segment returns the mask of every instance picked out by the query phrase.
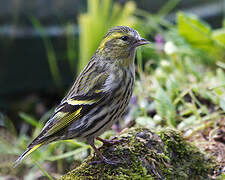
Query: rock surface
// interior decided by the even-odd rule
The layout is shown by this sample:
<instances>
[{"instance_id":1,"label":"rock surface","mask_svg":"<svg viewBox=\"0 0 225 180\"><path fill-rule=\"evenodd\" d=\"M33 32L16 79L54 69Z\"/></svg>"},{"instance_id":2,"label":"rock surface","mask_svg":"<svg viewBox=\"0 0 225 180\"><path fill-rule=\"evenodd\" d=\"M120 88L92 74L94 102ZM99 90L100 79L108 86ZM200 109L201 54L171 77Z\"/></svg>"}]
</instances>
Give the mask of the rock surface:
<instances>
[{"instance_id":1,"label":"rock surface","mask_svg":"<svg viewBox=\"0 0 225 180\"><path fill-rule=\"evenodd\" d=\"M214 169L215 165L212 159L204 153L200 152L198 148L185 141L179 132L169 129L158 132L153 132L148 129L140 128L136 129L131 129L119 136L118 139L124 139L117 144L108 147L104 146L100 149L104 156L111 160L121 162L117 165L108 165L102 163L98 164L90 164L94 161L99 161L99 158L93 154L86 159L80 166L60 178L60 180L89 179L211 179L210 175Z\"/></svg>"}]
</instances>

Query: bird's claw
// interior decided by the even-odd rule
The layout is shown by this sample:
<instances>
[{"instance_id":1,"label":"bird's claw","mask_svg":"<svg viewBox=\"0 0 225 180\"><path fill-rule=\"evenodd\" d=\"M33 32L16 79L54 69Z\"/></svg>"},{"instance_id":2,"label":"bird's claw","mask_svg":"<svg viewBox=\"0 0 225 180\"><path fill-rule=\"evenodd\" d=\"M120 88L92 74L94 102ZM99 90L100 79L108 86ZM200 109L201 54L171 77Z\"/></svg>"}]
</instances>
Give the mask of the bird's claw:
<instances>
[{"instance_id":1,"label":"bird's claw","mask_svg":"<svg viewBox=\"0 0 225 180\"><path fill-rule=\"evenodd\" d=\"M95 138L98 140L102 142L104 144L102 145L109 146L114 145L121 142L125 141L125 139L121 138L122 139L118 139L114 138L110 140L106 139L104 139L97 137L99 138Z\"/></svg>"}]
</instances>

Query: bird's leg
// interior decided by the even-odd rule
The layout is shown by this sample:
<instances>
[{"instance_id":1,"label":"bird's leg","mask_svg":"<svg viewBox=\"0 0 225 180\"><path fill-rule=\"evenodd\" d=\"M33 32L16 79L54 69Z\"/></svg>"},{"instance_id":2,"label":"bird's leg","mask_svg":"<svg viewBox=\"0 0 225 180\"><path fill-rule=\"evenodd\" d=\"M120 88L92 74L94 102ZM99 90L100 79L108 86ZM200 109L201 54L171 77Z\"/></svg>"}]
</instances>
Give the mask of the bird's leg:
<instances>
[{"instance_id":1,"label":"bird's leg","mask_svg":"<svg viewBox=\"0 0 225 180\"><path fill-rule=\"evenodd\" d=\"M98 164L104 162L106 164L116 165L119 163L117 162L108 160L107 158L103 156L101 152L95 147L94 142L92 139L90 142L89 140L89 143L94 150L97 155L101 158L101 161L93 161L89 164Z\"/></svg>"},{"instance_id":2,"label":"bird's leg","mask_svg":"<svg viewBox=\"0 0 225 180\"><path fill-rule=\"evenodd\" d=\"M110 140L106 139L103 139L99 137L97 137L95 138L103 143L103 145L110 146L121 142L125 140L123 139L116 139L114 138Z\"/></svg>"}]
</instances>

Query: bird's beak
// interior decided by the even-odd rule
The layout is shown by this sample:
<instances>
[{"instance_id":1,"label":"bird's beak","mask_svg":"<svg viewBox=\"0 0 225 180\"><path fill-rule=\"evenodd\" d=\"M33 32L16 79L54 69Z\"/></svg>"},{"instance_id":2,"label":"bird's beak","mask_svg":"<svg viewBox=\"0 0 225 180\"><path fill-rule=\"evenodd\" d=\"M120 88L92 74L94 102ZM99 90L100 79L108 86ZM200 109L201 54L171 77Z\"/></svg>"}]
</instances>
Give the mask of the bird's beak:
<instances>
[{"instance_id":1,"label":"bird's beak","mask_svg":"<svg viewBox=\"0 0 225 180\"><path fill-rule=\"evenodd\" d=\"M150 42L143 38L142 38L138 40L134 43L135 48L136 47L144 45L149 44L150 44Z\"/></svg>"}]
</instances>

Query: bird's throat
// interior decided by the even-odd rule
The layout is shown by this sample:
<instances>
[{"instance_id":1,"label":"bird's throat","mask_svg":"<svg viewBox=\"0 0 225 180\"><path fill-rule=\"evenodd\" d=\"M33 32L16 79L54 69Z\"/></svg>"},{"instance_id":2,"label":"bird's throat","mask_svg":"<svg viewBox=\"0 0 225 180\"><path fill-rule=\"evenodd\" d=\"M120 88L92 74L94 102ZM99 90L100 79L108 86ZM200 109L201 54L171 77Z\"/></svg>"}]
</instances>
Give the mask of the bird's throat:
<instances>
[{"instance_id":1,"label":"bird's throat","mask_svg":"<svg viewBox=\"0 0 225 180\"><path fill-rule=\"evenodd\" d=\"M135 49L132 51L130 51L129 55L125 57L121 58L121 60L119 60L119 65L123 67L127 67L135 65L134 64L135 54L136 50Z\"/></svg>"}]
</instances>

